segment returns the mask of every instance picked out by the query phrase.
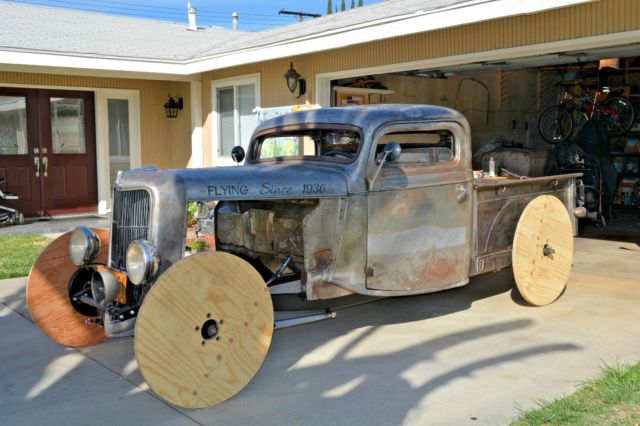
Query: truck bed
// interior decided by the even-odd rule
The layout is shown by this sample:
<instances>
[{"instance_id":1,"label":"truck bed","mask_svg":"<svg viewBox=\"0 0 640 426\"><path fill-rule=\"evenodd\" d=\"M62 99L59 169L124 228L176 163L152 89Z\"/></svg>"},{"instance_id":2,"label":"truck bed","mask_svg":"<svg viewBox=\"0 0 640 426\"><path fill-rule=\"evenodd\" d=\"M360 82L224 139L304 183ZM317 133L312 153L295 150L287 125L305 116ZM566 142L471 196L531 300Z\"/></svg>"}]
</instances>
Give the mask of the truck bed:
<instances>
[{"instance_id":1,"label":"truck bed","mask_svg":"<svg viewBox=\"0 0 640 426\"><path fill-rule=\"evenodd\" d=\"M582 175L579 173L571 174L537 177L523 179L491 178L480 178L474 180L473 202L473 227L474 231L470 271L470 276L501 269L507 267L511 264L511 249L516 226L520 216L529 201L540 195L546 194L555 196L563 202L569 211L574 227L574 234L577 234L577 223L573 213L575 202L575 179Z\"/></svg>"}]
</instances>

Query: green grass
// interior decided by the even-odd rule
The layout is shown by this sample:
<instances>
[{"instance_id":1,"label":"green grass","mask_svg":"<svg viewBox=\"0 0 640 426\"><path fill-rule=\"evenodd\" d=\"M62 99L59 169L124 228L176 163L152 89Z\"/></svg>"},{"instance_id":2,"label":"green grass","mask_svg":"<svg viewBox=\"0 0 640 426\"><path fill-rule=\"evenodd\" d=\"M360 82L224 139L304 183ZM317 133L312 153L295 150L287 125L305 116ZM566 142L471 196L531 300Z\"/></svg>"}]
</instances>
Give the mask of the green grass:
<instances>
[{"instance_id":1,"label":"green grass","mask_svg":"<svg viewBox=\"0 0 640 426\"><path fill-rule=\"evenodd\" d=\"M520 418L513 422L511 426L538 425L640 425L640 363L630 366L604 367L602 377L583 383L574 394L549 402L542 402L539 408L523 413Z\"/></svg>"},{"instance_id":2,"label":"green grass","mask_svg":"<svg viewBox=\"0 0 640 426\"><path fill-rule=\"evenodd\" d=\"M0 279L28 276L31 267L38 256L51 240L41 235L26 234L22 235L10 235L0 236Z\"/></svg>"}]
</instances>

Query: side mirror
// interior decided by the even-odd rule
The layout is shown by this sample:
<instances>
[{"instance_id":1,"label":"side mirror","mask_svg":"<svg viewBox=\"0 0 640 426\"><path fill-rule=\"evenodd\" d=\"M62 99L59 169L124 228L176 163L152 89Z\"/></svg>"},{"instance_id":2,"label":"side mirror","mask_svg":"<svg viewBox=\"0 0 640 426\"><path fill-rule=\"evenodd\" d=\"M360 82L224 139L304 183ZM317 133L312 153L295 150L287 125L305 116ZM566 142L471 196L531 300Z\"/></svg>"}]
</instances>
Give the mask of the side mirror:
<instances>
[{"instance_id":1,"label":"side mirror","mask_svg":"<svg viewBox=\"0 0 640 426\"><path fill-rule=\"evenodd\" d=\"M244 149L240 146L235 146L231 151L231 156L233 160L236 164L238 164L244 160L246 154L245 153Z\"/></svg>"},{"instance_id":2,"label":"side mirror","mask_svg":"<svg viewBox=\"0 0 640 426\"><path fill-rule=\"evenodd\" d=\"M401 147L399 143L394 141L390 141L385 145L376 162L378 166L374 175L369 184L369 189L372 189L375 182L383 166L387 161L391 162L395 161L400 157L401 153Z\"/></svg>"},{"instance_id":3,"label":"side mirror","mask_svg":"<svg viewBox=\"0 0 640 426\"><path fill-rule=\"evenodd\" d=\"M395 161L400 157L401 153L401 147L399 143L394 141L390 141L392 142L387 143L384 148L382 152L386 154L386 160L389 161Z\"/></svg>"}]
</instances>

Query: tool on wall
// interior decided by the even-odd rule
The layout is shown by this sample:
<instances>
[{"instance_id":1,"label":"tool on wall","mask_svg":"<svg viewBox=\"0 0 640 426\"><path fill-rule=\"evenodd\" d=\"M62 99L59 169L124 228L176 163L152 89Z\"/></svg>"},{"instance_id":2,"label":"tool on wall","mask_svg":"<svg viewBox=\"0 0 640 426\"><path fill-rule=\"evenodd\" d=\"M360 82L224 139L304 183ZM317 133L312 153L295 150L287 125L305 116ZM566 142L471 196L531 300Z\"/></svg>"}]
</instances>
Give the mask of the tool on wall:
<instances>
[{"instance_id":1,"label":"tool on wall","mask_svg":"<svg viewBox=\"0 0 640 426\"><path fill-rule=\"evenodd\" d=\"M458 110L457 106L460 99L460 94L463 84L467 81L473 82L478 84L485 89L486 93L485 104L485 120L486 124L489 124L489 89L484 83L477 79L472 77L468 77L460 80L456 93L454 104L454 108ZM463 113L469 110L461 111L459 112Z\"/></svg>"}]
</instances>

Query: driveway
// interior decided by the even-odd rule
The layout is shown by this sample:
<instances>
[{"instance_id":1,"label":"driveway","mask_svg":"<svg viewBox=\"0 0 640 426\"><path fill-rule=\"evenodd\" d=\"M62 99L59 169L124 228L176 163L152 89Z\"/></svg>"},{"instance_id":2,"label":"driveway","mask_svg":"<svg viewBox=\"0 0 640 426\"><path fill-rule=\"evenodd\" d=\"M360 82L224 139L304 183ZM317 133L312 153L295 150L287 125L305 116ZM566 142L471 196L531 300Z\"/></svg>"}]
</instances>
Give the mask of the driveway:
<instances>
[{"instance_id":1,"label":"driveway","mask_svg":"<svg viewBox=\"0 0 640 426\"><path fill-rule=\"evenodd\" d=\"M557 303L541 308L526 306L514 291L510 270L478 277L464 288L423 296L388 299L340 311L336 319L275 332L271 351L257 377L236 397L216 407L198 410L182 410L160 401L145 385L135 363L132 339L110 341L95 347L79 350L65 348L50 341L30 321L24 302L24 279L6 280L0 284L0 424L85 424L100 423L248 425L386 425L405 424L428 425L503 425L519 415L519 410L532 408L540 399L552 399L575 390L580 382L598 375L602 365L640 361L640 277L636 269L640 262L640 252L619 249L619 243L577 238L574 268L567 291Z\"/></svg>"}]
</instances>

